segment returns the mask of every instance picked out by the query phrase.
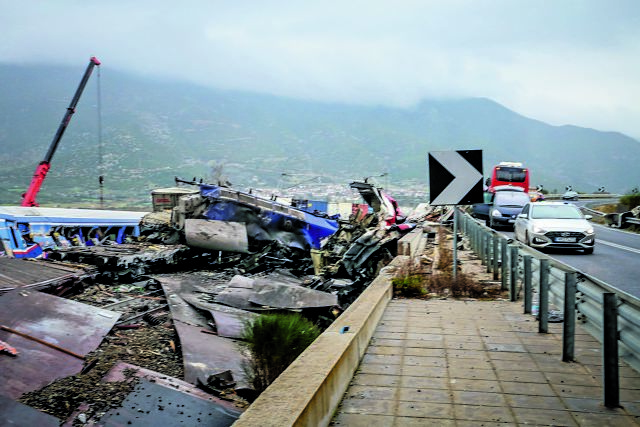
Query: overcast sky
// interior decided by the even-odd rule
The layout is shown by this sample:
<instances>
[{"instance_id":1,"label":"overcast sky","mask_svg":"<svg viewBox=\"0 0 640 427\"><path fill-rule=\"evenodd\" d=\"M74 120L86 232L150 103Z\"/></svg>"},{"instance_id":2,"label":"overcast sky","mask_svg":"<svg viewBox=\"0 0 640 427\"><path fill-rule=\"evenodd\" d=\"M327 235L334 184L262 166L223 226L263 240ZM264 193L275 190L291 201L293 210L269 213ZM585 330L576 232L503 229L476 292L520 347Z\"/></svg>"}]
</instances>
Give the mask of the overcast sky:
<instances>
[{"instance_id":1,"label":"overcast sky","mask_svg":"<svg viewBox=\"0 0 640 427\"><path fill-rule=\"evenodd\" d=\"M90 56L96 56L103 62L102 75L112 69L187 80L222 89L239 89L314 100L407 107L427 97L488 97L521 114L556 125L568 124L621 132L640 139L640 0L405 0L305 0L301 1L237 0L168 1L162 0L0 0L0 62L58 64L84 68Z\"/></svg>"}]
</instances>

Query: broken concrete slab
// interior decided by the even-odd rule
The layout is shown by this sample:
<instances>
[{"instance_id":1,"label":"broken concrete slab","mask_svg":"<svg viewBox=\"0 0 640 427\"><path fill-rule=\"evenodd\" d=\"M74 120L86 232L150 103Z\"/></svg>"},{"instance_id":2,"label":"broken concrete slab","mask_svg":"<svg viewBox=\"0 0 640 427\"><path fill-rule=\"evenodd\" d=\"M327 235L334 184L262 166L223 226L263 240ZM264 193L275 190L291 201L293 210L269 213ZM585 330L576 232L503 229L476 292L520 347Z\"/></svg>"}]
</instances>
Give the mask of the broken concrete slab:
<instances>
[{"instance_id":1,"label":"broken concrete slab","mask_svg":"<svg viewBox=\"0 0 640 427\"><path fill-rule=\"evenodd\" d=\"M76 374L82 370L84 363L83 356L96 349L120 317L120 313L99 308L35 291L16 290L0 295L0 339L15 348L19 352L16 357L0 357L0 371L3 377L0 383L0 394L14 399L26 392L36 390L56 379Z\"/></svg>"},{"instance_id":2,"label":"broken concrete slab","mask_svg":"<svg viewBox=\"0 0 640 427\"><path fill-rule=\"evenodd\" d=\"M240 253L249 253L249 244L246 225L244 223L225 221L194 219L186 219L184 231L187 245L203 249L221 251Z\"/></svg>"}]
</instances>

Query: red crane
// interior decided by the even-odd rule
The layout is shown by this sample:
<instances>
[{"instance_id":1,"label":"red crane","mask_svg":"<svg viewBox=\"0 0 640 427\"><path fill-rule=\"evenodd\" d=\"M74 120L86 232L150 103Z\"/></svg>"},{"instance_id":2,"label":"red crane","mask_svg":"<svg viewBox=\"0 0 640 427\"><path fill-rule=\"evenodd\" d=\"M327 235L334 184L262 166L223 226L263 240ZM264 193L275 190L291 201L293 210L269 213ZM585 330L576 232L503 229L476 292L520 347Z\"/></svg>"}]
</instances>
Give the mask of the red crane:
<instances>
[{"instance_id":1,"label":"red crane","mask_svg":"<svg viewBox=\"0 0 640 427\"><path fill-rule=\"evenodd\" d=\"M45 157L38 165L34 174L28 190L23 195L21 205L26 207L37 206L36 197L39 192L43 182L50 168L50 162L65 131L75 111L76 106L90 76L95 66L98 66L102 63L95 57L91 57L82 79L68 108L56 133Z\"/></svg>"}]
</instances>

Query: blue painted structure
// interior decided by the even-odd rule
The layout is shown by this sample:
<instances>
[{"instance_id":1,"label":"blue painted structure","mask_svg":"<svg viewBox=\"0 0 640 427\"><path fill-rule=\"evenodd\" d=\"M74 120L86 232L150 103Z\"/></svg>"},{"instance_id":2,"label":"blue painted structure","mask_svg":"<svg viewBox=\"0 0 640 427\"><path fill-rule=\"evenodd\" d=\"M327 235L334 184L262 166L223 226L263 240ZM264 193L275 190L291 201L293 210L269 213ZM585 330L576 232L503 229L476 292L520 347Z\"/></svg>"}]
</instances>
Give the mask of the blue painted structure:
<instances>
[{"instance_id":1,"label":"blue painted structure","mask_svg":"<svg viewBox=\"0 0 640 427\"><path fill-rule=\"evenodd\" d=\"M263 199L247 193L236 191L223 187L201 184L200 188L202 196L208 199L209 206L204 215L209 219L214 220L240 222L246 224L248 236L255 242L277 240L284 245L301 249L320 249L323 239L335 233L338 229L337 221L327 218L270 200Z\"/></svg>"},{"instance_id":2,"label":"blue painted structure","mask_svg":"<svg viewBox=\"0 0 640 427\"><path fill-rule=\"evenodd\" d=\"M107 240L117 243L123 243L127 236L137 237L140 232L139 222L146 212L51 208L6 206L0 206L0 251L5 255L17 258L28 258L43 257L45 249L61 248L73 246L91 246Z\"/></svg>"}]
</instances>

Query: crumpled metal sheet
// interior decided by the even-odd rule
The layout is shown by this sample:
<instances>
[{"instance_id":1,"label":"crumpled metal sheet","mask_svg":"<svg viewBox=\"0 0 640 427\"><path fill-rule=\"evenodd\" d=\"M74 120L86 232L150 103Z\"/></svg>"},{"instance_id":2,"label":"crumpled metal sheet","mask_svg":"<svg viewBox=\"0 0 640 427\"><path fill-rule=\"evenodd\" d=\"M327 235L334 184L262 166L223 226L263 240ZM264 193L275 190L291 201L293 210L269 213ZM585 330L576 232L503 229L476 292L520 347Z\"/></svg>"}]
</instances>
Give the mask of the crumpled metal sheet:
<instances>
[{"instance_id":1,"label":"crumpled metal sheet","mask_svg":"<svg viewBox=\"0 0 640 427\"><path fill-rule=\"evenodd\" d=\"M249 245L247 233L247 228L244 223L235 222L197 219L186 219L184 230L187 245L205 249L241 253L249 253L248 249Z\"/></svg>"},{"instance_id":2,"label":"crumpled metal sheet","mask_svg":"<svg viewBox=\"0 0 640 427\"><path fill-rule=\"evenodd\" d=\"M246 357L237 341L203 332L209 330L208 320L179 295L188 295L192 293L194 284L186 278L174 277L158 277L167 297L176 330L180 338L185 370L185 381L196 385L199 379L204 384L210 375L230 370L237 384L236 390L241 389L250 389L243 367Z\"/></svg>"},{"instance_id":3,"label":"crumpled metal sheet","mask_svg":"<svg viewBox=\"0 0 640 427\"><path fill-rule=\"evenodd\" d=\"M249 322L253 321L258 315L255 313L220 304L204 302L191 295L183 295L182 298L187 302L197 308L208 311L211 315L215 324L217 334L222 337L239 339L242 338L245 326Z\"/></svg>"},{"instance_id":4,"label":"crumpled metal sheet","mask_svg":"<svg viewBox=\"0 0 640 427\"><path fill-rule=\"evenodd\" d=\"M218 398L202 391L187 382L130 364L119 362L108 372L103 381L112 382L133 381L131 373L140 381L119 407L110 409L98 420L92 419L83 424L91 426L103 425L108 426L124 426L128 425L145 426L204 425L216 427L223 427L230 426L241 415L242 410L231 403ZM71 427L78 418L80 411L66 421L65 426Z\"/></svg>"},{"instance_id":5,"label":"crumpled metal sheet","mask_svg":"<svg viewBox=\"0 0 640 427\"><path fill-rule=\"evenodd\" d=\"M0 395L0 426L27 426L50 427L58 427L60 424L60 420L48 414L39 411L33 408L6 397Z\"/></svg>"},{"instance_id":6,"label":"crumpled metal sheet","mask_svg":"<svg viewBox=\"0 0 640 427\"><path fill-rule=\"evenodd\" d=\"M49 287L56 286L92 277L98 272L95 267L87 265L72 265L40 259L24 259L6 258L0 257L0 293L6 292L18 288L43 289Z\"/></svg>"},{"instance_id":7,"label":"crumpled metal sheet","mask_svg":"<svg viewBox=\"0 0 640 427\"><path fill-rule=\"evenodd\" d=\"M0 295L0 324L83 356L96 349L120 317L120 313L99 308L35 291L16 290ZM0 339L18 350L17 357L0 357L0 370L2 377L0 384L0 395L16 398L26 392L36 390L57 379L76 374L82 370L85 361L71 355L29 339L0 329Z\"/></svg>"},{"instance_id":8,"label":"crumpled metal sheet","mask_svg":"<svg viewBox=\"0 0 640 427\"><path fill-rule=\"evenodd\" d=\"M338 301L337 296L329 293L306 288L302 286L286 282L275 281L270 277L256 279L253 289L254 293L248 300L253 303L264 306L288 309L299 309L338 306Z\"/></svg>"}]
</instances>

